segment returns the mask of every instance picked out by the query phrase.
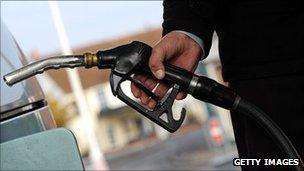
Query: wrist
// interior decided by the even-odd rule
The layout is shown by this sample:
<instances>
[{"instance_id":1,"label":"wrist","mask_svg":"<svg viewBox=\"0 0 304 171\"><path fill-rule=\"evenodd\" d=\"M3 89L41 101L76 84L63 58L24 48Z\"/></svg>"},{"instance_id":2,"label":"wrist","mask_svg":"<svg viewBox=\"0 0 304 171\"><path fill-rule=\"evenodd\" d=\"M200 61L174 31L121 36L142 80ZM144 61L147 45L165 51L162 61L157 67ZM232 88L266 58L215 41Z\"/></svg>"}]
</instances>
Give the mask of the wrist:
<instances>
[{"instance_id":1,"label":"wrist","mask_svg":"<svg viewBox=\"0 0 304 171\"><path fill-rule=\"evenodd\" d=\"M189 32L181 30L174 30L176 31L171 31L173 32L180 33L186 36L191 39L196 43L198 44L202 51L201 54L200 58L201 60L205 58L204 43L202 39L195 35Z\"/></svg>"}]
</instances>

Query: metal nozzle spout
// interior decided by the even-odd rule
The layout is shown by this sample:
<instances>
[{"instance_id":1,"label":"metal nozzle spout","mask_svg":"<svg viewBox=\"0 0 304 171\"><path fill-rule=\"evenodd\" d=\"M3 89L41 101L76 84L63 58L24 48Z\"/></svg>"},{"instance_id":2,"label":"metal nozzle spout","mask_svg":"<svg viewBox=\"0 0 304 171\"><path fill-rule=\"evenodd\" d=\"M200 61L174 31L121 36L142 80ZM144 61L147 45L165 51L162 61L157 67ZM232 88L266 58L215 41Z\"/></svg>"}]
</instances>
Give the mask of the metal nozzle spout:
<instances>
[{"instance_id":1,"label":"metal nozzle spout","mask_svg":"<svg viewBox=\"0 0 304 171\"><path fill-rule=\"evenodd\" d=\"M37 74L42 73L46 70L51 69L55 69L64 68L69 67L67 68L72 68L86 65L85 58L83 55L70 55L66 56L58 56L45 59L35 62L16 70L8 74L4 75L4 77L3 78L7 85L12 86L12 85Z\"/></svg>"}]
</instances>

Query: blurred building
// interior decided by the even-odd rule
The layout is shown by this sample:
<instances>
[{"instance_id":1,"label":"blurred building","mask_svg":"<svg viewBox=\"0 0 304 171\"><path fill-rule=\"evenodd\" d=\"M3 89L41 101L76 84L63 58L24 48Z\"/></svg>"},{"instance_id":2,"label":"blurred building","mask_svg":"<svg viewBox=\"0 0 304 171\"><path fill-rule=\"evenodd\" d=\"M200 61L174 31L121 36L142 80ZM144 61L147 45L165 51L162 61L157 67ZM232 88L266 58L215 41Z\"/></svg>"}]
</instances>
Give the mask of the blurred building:
<instances>
[{"instance_id":1,"label":"blurred building","mask_svg":"<svg viewBox=\"0 0 304 171\"><path fill-rule=\"evenodd\" d=\"M101 148L106 152L108 152L122 148L128 145L135 144L142 141L147 142L146 140L154 140L166 138L170 135L137 112L129 107L112 95L109 80L110 70L100 70L96 68L87 69L79 68L78 70L85 93L89 108L94 115L97 124L95 127L99 130L96 130ZM61 98L57 98L56 108L60 111L64 111L63 115L69 116L65 124L68 128L72 130L76 136L82 153L86 153L87 149L86 142L78 114L71 88L69 84L67 74L65 70L48 71L48 79L54 80L54 91L60 89L63 94ZM227 111L217 108L208 106L188 96L185 100L178 102L173 109L173 112L178 114L182 107L186 107L187 111L186 119L182 128L172 135L182 134L192 129L202 129L201 125L205 122L209 115L211 108L221 119L226 134L233 140L232 129ZM142 41L152 46L161 38L161 29L156 29L152 30L148 30L144 32L107 41L94 43L89 45L73 49L74 54L80 54L86 52L95 52L102 49L113 48L113 47L128 43L132 40ZM206 60L205 64L200 65L200 69L204 71L208 76L221 81L221 69L219 60L216 57L216 50L211 50L210 54L211 58ZM130 89L128 84L122 86L127 95L131 95Z\"/></svg>"}]
</instances>

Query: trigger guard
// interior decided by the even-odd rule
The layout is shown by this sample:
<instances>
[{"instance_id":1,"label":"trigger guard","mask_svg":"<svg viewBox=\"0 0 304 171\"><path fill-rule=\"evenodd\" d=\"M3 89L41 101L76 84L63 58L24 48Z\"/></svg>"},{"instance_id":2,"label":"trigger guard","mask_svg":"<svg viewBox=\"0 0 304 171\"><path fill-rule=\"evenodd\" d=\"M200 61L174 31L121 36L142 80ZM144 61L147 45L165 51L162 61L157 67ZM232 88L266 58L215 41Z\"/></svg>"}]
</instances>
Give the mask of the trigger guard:
<instances>
[{"instance_id":1,"label":"trigger guard","mask_svg":"<svg viewBox=\"0 0 304 171\"><path fill-rule=\"evenodd\" d=\"M118 75L117 75L112 71L110 75L110 83L112 94L115 96L117 96L118 90L120 86L120 85L124 80L124 78Z\"/></svg>"},{"instance_id":2,"label":"trigger guard","mask_svg":"<svg viewBox=\"0 0 304 171\"><path fill-rule=\"evenodd\" d=\"M180 89L179 85L175 84L174 84L173 88L169 95L168 95L166 99L162 99L163 102L160 103L158 109L154 112L156 112L155 114L159 117L163 115L165 112L167 115L168 123L170 126L170 130L166 129L170 132L174 132L180 127L184 120L186 113L185 107L184 109L183 107L180 114L180 118L177 120L174 119L172 111L172 106L175 99Z\"/></svg>"},{"instance_id":3,"label":"trigger guard","mask_svg":"<svg viewBox=\"0 0 304 171\"><path fill-rule=\"evenodd\" d=\"M152 111L147 109L129 97L123 92L119 83L116 91L115 92L117 97L129 106L131 107L152 121L165 129L170 132L174 132L180 127L184 120L186 113L186 111L183 107L181 111L180 118L176 121L173 117L172 110L172 106L176 96L177 95L179 91L179 87L178 85L174 85L174 86L168 97L159 105L159 107L154 108ZM166 122L159 117L164 114L165 112L167 115L168 122ZM120 80L120 82L122 81L124 80Z\"/></svg>"}]
</instances>

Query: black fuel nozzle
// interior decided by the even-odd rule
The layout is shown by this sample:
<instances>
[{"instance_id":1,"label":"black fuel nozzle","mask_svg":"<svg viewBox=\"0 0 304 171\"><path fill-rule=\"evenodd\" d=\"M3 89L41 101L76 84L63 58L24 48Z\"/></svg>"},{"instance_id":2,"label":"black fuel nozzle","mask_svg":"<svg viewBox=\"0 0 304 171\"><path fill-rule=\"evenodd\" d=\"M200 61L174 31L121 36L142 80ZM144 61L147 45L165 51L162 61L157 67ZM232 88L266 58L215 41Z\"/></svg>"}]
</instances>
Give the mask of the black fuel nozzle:
<instances>
[{"instance_id":1,"label":"black fuel nozzle","mask_svg":"<svg viewBox=\"0 0 304 171\"><path fill-rule=\"evenodd\" d=\"M233 108L234 103L236 99L236 93L231 89L220 84L215 81L204 76L199 76L192 73L182 68L166 63L165 64L165 76L162 81L172 85L176 84L180 87L180 91L183 91L187 93L200 100L211 103L224 108L229 109ZM152 49L151 47L141 42L135 41L134 42L111 49L97 52L96 55L98 58L99 63L98 67L102 69L105 68L112 68L114 74L119 75L123 77L128 77L133 74L139 73L142 74L146 74L156 79L153 75L149 68L148 64Z\"/></svg>"},{"instance_id":2,"label":"black fuel nozzle","mask_svg":"<svg viewBox=\"0 0 304 171\"><path fill-rule=\"evenodd\" d=\"M228 109L233 108L237 95L233 91L211 79L201 76L196 75L186 70L167 63L165 63L165 77L162 81L172 88L168 95L161 99L156 95L142 83L133 77L134 74L145 74L149 77L156 79L153 75L148 65L149 59L151 55L152 48L146 44L137 41L111 49L97 52L96 55L98 59L98 66L100 69L111 68L112 70L110 78L112 93L127 104L142 114L172 133L177 130L183 121L185 113L185 108L181 112L181 116L179 120L173 120L172 107L173 103L178 93L182 91L187 93L200 100ZM146 108L124 94L120 84L127 80L131 81L136 86L157 102L156 107L152 110ZM167 114L167 118L169 118L169 122L165 122L160 118L163 114Z\"/></svg>"},{"instance_id":3,"label":"black fuel nozzle","mask_svg":"<svg viewBox=\"0 0 304 171\"><path fill-rule=\"evenodd\" d=\"M113 95L118 97L121 100L143 115L164 128L170 132L176 131L181 125L185 117L185 109L182 109L179 120L174 119L172 111L172 106L176 97L178 92L182 91L182 86L175 83L169 83L169 79L167 80L171 87L171 91L167 93L166 97L161 98L156 95L141 82L133 77L136 74L145 74L156 79L153 75L148 66L149 59L151 54L152 48L146 44L141 42L135 41L134 42L111 49L107 50L100 51L96 53L99 62L98 67L101 69L107 68L111 68L110 82L111 88ZM136 86L147 94L151 98L157 102L157 104L154 109L149 109L133 99L132 97L128 97L124 92L121 85L124 81L130 81ZM166 115L166 120L162 119L163 115Z\"/></svg>"},{"instance_id":4,"label":"black fuel nozzle","mask_svg":"<svg viewBox=\"0 0 304 171\"><path fill-rule=\"evenodd\" d=\"M140 65L144 65L147 64L149 58L151 53L152 48L149 46L141 42L135 41L131 43L123 45L113 48L105 50L101 50L96 53L96 55L98 59L98 68L103 69L111 68L118 72L118 73L125 74L129 72Z\"/></svg>"}]
</instances>

